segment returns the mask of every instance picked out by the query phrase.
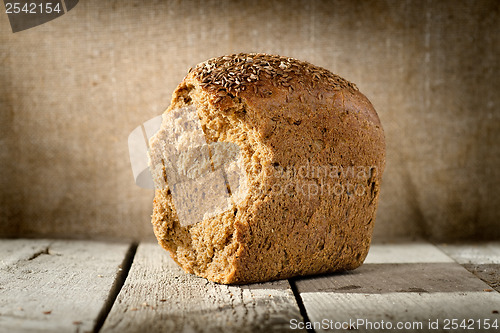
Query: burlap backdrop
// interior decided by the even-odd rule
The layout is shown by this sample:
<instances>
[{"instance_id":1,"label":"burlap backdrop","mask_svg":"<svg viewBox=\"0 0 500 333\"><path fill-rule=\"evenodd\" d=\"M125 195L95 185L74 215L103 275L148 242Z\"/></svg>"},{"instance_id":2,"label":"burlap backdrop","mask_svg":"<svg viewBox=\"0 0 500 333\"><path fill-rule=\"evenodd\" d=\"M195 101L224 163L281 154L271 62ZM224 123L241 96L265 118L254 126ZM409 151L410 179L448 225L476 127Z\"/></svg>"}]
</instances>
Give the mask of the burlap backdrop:
<instances>
[{"instance_id":1,"label":"burlap backdrop","mask_svg":"<svg viewBox=\"0 0 500 333\"><path fill-rule=\"evenodd\" d=\"M5 12L0 13L0 236L152 238L150 219L153 192L134 186L128 155L127 136L139 124L159 114L168 106L172 92L192 65L214 56L243 51L275 53L299 58L327 68L354 82L372 101L380 115L387 136L387 163L375 232L376 237L421 236L443 240L499 237L500 205L500 93L499 67L500 41L500 5L499 1L268 1L116 1L82 0L73 10L55 20L23 32L12 33Z\"/></svg>"}]
</instances>

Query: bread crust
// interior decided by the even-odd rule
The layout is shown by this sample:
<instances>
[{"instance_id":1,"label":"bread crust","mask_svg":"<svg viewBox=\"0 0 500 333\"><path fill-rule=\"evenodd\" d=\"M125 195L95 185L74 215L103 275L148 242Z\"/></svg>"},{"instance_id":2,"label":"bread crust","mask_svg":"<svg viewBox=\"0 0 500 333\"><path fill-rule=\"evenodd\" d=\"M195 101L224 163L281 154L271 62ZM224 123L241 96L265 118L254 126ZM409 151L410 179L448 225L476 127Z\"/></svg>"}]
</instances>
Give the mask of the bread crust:
<instances>
[{"instance_id":1,"label":"bread crust","mask_svg":"<svg viewBox=\"0 0 500 333\"><path fill-rule=\"evenodd\" d=\"M248 191L244 199L229 210L186 227L180 225L169 187L158 188L155 194L152 224L160 245L165 248L186 272L193 273L219 283L236 284L267 281L301 275L306 275L353 269L361 265L368 252L375 219L382 175L385 167L385 140L382 126L375 110L367 98L351 83L325 69L295 59L265 54L237 54L208 60L191 70L174 92L171 106L165 112L187 105L195 105L207 142L232 142L240 147ZM154 137L151 142L151 150L155 149Z\"/></svg>"}]
</instances>

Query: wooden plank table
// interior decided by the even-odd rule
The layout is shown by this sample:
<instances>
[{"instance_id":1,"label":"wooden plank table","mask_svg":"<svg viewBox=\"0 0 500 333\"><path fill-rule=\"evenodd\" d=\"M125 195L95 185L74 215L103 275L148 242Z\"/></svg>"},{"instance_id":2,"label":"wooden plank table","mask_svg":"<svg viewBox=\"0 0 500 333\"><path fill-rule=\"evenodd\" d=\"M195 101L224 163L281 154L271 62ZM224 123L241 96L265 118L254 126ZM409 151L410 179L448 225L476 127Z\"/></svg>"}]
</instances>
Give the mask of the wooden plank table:
<instances>
[{"instance_id":1,"label":"wooden plank table","mask_svg":"<svg viewBox=\"0 0 500 333\"><path fill-rule=\"evenodd\" d=\"M321 332L325 331L338 332L352 331L363 332L406 331L457 332L500 332L491 324L500 324L500 242L490 243L434 246L426 242L378 244L373 245L363 267L350 272L239 286L219 285L183 272L158 245L151 243L132 244L88 241L40 240L17 239L13 240L0 240L0 332L271 332L294 331Z\"/></svg>"}]
</instances>

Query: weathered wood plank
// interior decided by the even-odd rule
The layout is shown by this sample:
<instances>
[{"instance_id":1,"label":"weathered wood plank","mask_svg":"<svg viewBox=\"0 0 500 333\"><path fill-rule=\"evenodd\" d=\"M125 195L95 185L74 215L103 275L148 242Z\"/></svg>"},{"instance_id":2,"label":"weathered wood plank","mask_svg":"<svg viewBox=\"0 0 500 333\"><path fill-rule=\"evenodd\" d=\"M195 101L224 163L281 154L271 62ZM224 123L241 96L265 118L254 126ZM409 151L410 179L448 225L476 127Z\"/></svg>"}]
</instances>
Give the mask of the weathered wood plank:
<instances>
[{"instance_id":1,"label":"weathered wood plank","mask_svg":"<svg viewBox=\"0 0 500 333\"><path fill-rule=\"evenodd\" d=\"M437 248L429 243L423 242L416 242L414 243L402 243L380 244L373 244L365 261L365 263L375 264L376 263L441 263L452 262L454 261Z\"/></svg>"},{"instance_id":2,"label":"weathered wood plank","mask_svg":"<svg viewBox=\"0 0 500 333\"><path fill-rule=\"evenodd\" d=\"M125 244L110 244L88 241L72 241L0 240L3 264L0 270L0 332L83 332L92 331L99 315L106 303L111 289L121 269L120 267L131 245Z\"/></svg>"},{"instance_id":3,"label":"weathered wood plank","mask_svg":"<svg viewBox=\"0 0 500 333\"><path fill-rule=\"evenodd\" d=\"M500 320L499 315L492 312L500 310L500 297L499 293L476 292L454 293L399 293L377 294L363 294L320 292L309 292L300 294L306 306L311 324L317 323L316 332L423 332L499 332L495 329L484 330L484 323L486 319L491 323L496 319L500 326ZM472 324L467 320L474 320L470 329L456 329L452 330L450 325L446 330L445 319L456 319L460 325L465 318L467 324ZM437 319L439 321L436 329L429 329L429 322L435 323ZM410 325L408 329L396 329L399 322L405 325ZM483 330L478 329L480 324ZM476 320L482 320L479 324ZM321 327L322 323L327 325Z\"/></svg>"},{"instance_id":4,"label":"weathered wood plank","mask_svg":"<svg viewBox=\"0 0 500 333\"><path fill-rule=\"evenodd\" d=\"M351 272L299 279L294 281L311 323L316 323L316 331L347 331L346 327L337 326L347 322L351 328L362 332L391 330L366 326L367 321L379 325L383 321L394 327L399 323L422 323L423 327L413 327L410 331L429 331L429 321L440 320L439 325L435 332L450 332L444 328L444 319L497 319L500 326L500 317L495 311L500 311L500 294L491 290L489 286L458 264L448 258L438 249L431 245L399 244L395 245L373 245L371 257L363 266ZM477 329L479 325L476 321L473 328ZM409 263L404 263L406 258Z\"/></svg>"},{"instance_id":5,"label":"weathered wood plank","mask_svg":"<svg viewBox=\"0 0 500 333\"><path fill-rule=\"evenodd\" d=\"M500 264L478 264L480 265L472 264L464 264L463 266L469 271L489 285L490 287L494 289L498 292L500 292Z\"/></svg>"},{"instance_id":6,"label":"weathered wood plank","mask_svg":"<svg viewBox=\"0 0 500 333\"><path fill-rule=\"evenodd\" d=\"M49 240L36 240L14 239L0 240L0 270L13 265L21 261L25 261L35 256L47 251L48 247L53 242Z\"/></svg>"},{"instance_id":7,"label":"weathered wood plank","mask_svg":"<svg viewBox=\"0 0 500 333\"><path fill-rule=\"evenodd\" d=\"M492 288L499 292L500 292L500 242L487 242L489 243L452 245L439 245L440 249L446 253L457 262L463 265L468 270L488 284Z\"/></svg>"},{"instance_id":8,"label":"weathered wood plank","mask_svg":"<svg viewBox=\"0 0 500 333\"><path fill-rule=\"evenodd\" d=\"M489 288L485 283L456 263L431 263L427 264L420 263L416 264L366 264L355 270L337 274L302 278L296 281L299 292L327 292L350 293L377 294L413 292L425 293L482 291Z\"/></svg>"},{"instance_id":9,"label":"weathered wood plank","mask_svg":"<svg viewBox=\"0 0 500 333\"><path fill-rule=\"evenodd\" d=\"M184 273L165 251L155 244L145 244L139 246L127 279L103 327L102 332L263 332L271 332L289 331L290 320L295 319L301 321L302 317L289 283L285 280L268 283L239 286L229 286L212 283L205 279Z\"/></svg>"},{"instance_id":10,"label":"weathered wood plank","mask_svg":"<svg viewBox=\"0 0 500 333\"><path fill-rule=\"evenodd\" d=\"M438 247L457 262L461 264L500 264L500 242L490 242L486 243L472 244L450 245L441 245Z\"/></svg>"}]
</instances>

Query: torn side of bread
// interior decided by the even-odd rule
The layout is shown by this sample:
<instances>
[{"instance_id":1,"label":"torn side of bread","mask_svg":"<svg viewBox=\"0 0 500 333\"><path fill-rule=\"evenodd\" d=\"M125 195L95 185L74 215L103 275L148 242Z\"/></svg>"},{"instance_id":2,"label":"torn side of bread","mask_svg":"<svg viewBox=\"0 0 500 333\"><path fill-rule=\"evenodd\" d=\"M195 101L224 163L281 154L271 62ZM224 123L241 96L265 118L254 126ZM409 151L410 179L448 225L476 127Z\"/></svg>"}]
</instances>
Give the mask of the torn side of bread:
<instances>
[{"instance_id":1,"label":"torn side of bread","mask_svg":"<svg viewBox=\"0 0 500 333\"><path fill-rule=\"evenodd\" d=\"M150 166L156 186L152 221L158 241L184 270L220 283L235 284L266 281L297 276L353 269L361 265L368 252L376 213L381 179L385 164L385 139L380 121L371 103L353 84L322 68L295 59L265 54L236 54L208 60L192 69L174 92L171 106L164 112L162 128L150 141Z\"/></svg>"}]
</instances>

